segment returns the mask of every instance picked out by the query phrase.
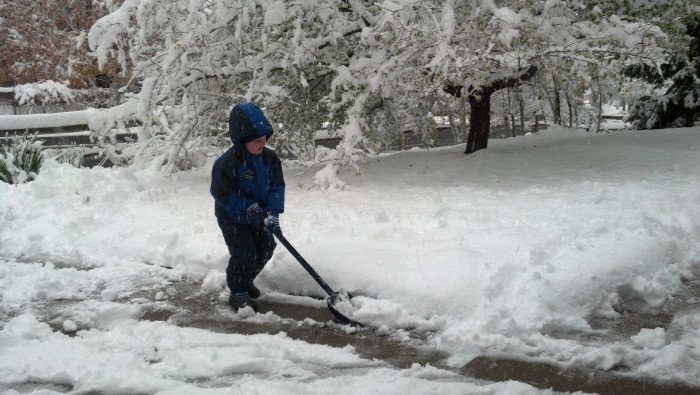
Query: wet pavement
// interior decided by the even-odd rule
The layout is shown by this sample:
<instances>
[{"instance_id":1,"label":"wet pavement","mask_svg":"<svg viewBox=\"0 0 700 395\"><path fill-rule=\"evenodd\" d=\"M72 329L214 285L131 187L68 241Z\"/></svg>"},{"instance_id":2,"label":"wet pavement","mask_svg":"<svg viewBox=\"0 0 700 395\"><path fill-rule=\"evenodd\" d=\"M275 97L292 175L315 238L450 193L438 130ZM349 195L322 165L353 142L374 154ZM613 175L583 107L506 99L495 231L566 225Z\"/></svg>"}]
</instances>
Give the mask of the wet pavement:
<instances>
[{"instance_id":1,"label":"wet pavement","mask_svg":"<svg viewBox=\"0 0 700 395\"><path fill-rule=\"evenodd\" d=\"M398 368L409 368L414 364L429 365L459 373L470 381L487 382L514 380L526 383L538 388L566 392L582 391L589 393L624 395L655 394L700 395L700 389L674 383L669 383L626 377L623 372L591 370L563 370L547 364L500 357L480 356L459 370L446 364L447 355L430 347L426 341L430 334L411 331L408 338L399 339L368 328L351 330L334 322L331 314L322 302L315 304L292 304L264 296L260 301L261 314L272 312L274 319L259 320L233 319L225 301L225 296L218 292L203 292L200 282L186 279L161 286L161 295L167 292L165 303L147 303L142 306L160 306L153 308L145 307L139 319L165 321L181 326L194 327L222 333L257 334L285 332L289 337L310 343L339 347L351 346L364 358L384 361ZM686 282L677 296L658 309L650 309L630 301L621 304L621 318L613 321L600 320L591 323L597 329L602 329L596 340L589 334L584 335L586 339L604 344L634 335L642 328L668 327L675 315L693 309L700 309L700 281ZM43 313L45 321L53 324L54 330L63 330L60 324L62 311L78 301L43 301L34 307ZM155 290L151 287L144 287L130 296L131 300L154 300ZM575 338L577 334L551 335L550 336Z\"/></svg>"},{"instance_id":2,"label":"wet pavement","mask_svg":"<svg viewBox=\"0 0 700 395\"><path fill-rule=\"evenodd\" d=\"M411 340L398 340L365 327L351 332L333 322L333 316L326 308L284 303L264 299L260 301L261 313L272 312L283 319L278 322L257 323L244 320L230 320L217 313L224 302L211 295L204 297L196 283L182 284L178 286L178 297L174 300L180 311L167 317L167 312L147 312L141 319L168 319L175 324L226 333L257 334L261 333L274 334L284 332L291 338L311 343L339 347L351 346L364 358L382 360L398 368L408 368L415 364L426 364L459 373L476 381L491 382L514 380L523 382L539 388L565 392L581 392L617 395L664 394L683 395L700 395L700 389L674 383L664 383L643 379L626 377L622 372L591 370L563 370L547 364L513 359L484 356L477 357L461 369L450 367L445 362L448 355L426 345L424 340L429 334L410 332ZM700 306L692 301L700 299L700 281L685 283L678 295L656 311L629 303L621 305L622 317L613 321L599 321L595 323L596 329L604 329L596 340L605 343L629 337L643 328L669 327L674 315ZM309 325L308 318L315 322Z\"/></svg>"}]
</instances>

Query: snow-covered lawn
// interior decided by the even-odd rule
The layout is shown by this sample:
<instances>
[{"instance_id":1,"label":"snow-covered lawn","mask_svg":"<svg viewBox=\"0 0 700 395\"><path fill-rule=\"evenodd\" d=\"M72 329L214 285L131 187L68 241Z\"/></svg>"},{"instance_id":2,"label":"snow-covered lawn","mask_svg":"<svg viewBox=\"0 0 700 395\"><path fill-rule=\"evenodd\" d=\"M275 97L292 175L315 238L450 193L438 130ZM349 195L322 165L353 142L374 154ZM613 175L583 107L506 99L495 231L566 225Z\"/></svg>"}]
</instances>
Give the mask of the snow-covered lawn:
<instances>
[{"instance_id":1,"label":"snow-covered lawn","mask_svg":"<svg viewBox=\"0 0 700 395\"><path fill-rule=\"evenodd\" d=\"M626 308L660 308L686 282L700 276L700 128L594 134L557 127L538 134L490 142L490 149L466 156L461 146L403 152L368 160L359 174L342 169L337 179L346 183L343 190L314 189L313 170L286 167L287 207L281 225L287 238L333 288L344 288L356 295L355 319L399 338L408 331L425 331L429 345L450 354L450 365L461 366L480 354L509 355L552 363L562 367L625 368L632 374L700 386L700 307L697 300L681 301L691 306L665 328L646 328L625 339L602 343L590 322L615 321ZM291 340L283 334L248 336L218 333L135 319L144 301L131 294L187 277L202 279L202 287L225 294L224 268L229 257L213 215L213 201L208 193L210 166L165 178L148 169L79 169L48 162L35 182L14 186L0 183L0 290L2 298L0 341L0 385L27 382L60 383L78 390L154 393L190 393L207 382L207 393L259 391L269 393L349 393L541 393L528 385L513 382L479 386L427 365L401 370L358 357L352 348L338 349ZM261 290L323 297L323 291L281 245L257 282ZM34 313L36 302L64 299L81 301L61 319L62 333ZM231 319L261 319L239 314Z\"/></svg>"}]
</instances>

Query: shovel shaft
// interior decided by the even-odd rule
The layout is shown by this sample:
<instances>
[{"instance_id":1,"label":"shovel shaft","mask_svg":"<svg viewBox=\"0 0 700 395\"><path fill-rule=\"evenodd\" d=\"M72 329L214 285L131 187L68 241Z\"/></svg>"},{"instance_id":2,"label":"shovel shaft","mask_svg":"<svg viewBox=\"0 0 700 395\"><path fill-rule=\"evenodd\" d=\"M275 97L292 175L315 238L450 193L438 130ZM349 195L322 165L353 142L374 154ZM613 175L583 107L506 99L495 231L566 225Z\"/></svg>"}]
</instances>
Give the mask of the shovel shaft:
<instances>
[{"instance_id":1,"label":"shovel shaft","mask_svg":"<svg viewBox=\"0 0 700 395\"><path fill-rule=\"evenodd\" d=\"M363 325L345 316L336 309L334 305L339 297L339 293L332 290L330 286L326 283L310 265L292 245L287 240L282 234L280 228L271 230L274 235L287 249L297 260L312 277L323 289L328 295L327 304L329 309L336 319L342 323L356 327L362 327ZM352 297L348 292L347 294L348 299Z\"/></svg>"},{"instance_id":2,"label":"shovel shaft","mask_svg":"<svg viewBox=\"0 0 700 395\"><path fill-rule=\"evenodd\" d=\"M280 229L278 228L273 230L274 235L287 249L304 268L323 289L330 297L335 293L331 288L318 274L302 256L298 252L287 240L282 234Z\"/></svg>"}]
</instances>

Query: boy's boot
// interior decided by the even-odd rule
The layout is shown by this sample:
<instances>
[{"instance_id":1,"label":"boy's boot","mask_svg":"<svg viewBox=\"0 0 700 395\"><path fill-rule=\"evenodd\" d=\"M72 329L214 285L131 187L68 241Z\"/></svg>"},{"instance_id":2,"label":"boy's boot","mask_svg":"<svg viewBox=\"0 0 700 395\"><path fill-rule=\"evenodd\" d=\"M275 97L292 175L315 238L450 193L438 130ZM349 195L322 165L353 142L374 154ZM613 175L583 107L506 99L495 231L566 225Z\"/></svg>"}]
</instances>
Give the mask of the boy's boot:
<instances>
[{"instance_id":1,"label":"boy's boot","mask_svg":"<svg viewBox=\"0 0 700 395\"><path fill-rule=\"evenodd\" d=\"M248 294L252 299L256 299L260 297L261 295L261 291L255 286L253 282L252 281L249 285L248 290Z\"/></svg>"},{"instance_id":2,"label":"boy's boot","mask_svg":"<svg viewBox=\"0 0 700 395\"><path fill-rule=\"evenodd\" d=\"M258 306L256 302L252 299L248 292L239 293L231 294L228 301L233 310L237 312L238 310L246 307L250 307L256 312L258 312Z\"/></svg>"}]
</instances>

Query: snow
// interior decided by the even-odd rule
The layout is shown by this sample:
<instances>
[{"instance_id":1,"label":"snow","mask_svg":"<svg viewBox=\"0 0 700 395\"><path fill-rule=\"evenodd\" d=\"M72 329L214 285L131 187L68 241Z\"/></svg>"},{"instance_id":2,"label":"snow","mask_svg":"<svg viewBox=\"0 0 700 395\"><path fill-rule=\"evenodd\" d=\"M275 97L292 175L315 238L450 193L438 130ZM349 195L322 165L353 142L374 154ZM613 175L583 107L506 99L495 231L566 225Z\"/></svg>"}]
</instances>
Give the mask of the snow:
<instances>
[{"instance_id":1,"label":"snow","mask_svg":"<svg viewBox=\"0 0 700 395\"><path fill-rule=\"evenodd\" d=\"M99 110L95 109L56 113L40 114L16 115L0 115L0 130L17 130L35 128L62 127L80 125L88 125L89 120L94 117Z\"/></svg>"},{"instance_id":2,"label":"snow","mask_svg":"<svg viewBox=\"0 0 700 395\"><path fill-rule=\"evenodd\" d=\"M652 329L644 328L641 329L639 334L631 337L632 342L636 345L643 347L648 347L656 350L660 349L666 345L665 335L665 330L662 328L658 328Z\"/></svg>"},{"instance_id":3,"label":"snow","mask_svg":"<svg viewBox=\"0 0 700 395\"><path fill-rule=\"evenodd\" d=\"M700 263L700 128L598 134L555 127L523 137L491 141L487 150L464 156L463 145L401 152L370 159L357 170L327 166L315 175L286 162L287 208L281 219L284 235L333 289L345 289L354 295L353 318L386 334L425 331L427 345L450 354L449 364L460 367L481 354L506 355L568 367L607 369L623 366L630 375L700 385L700 313L696 299L665 328L645 328L625 338L604 342L588 340L586 334L596 334L590 320L620 320L619 306L633 301L654 309L671 300L684 281L698 279ZM2 298L0 341L0 385L45 381L71 387L75 392L186 393L327 393L330 387L336 393L548 393L522 383L470 383L452 373L428 365L402 369L359 357L353 347L335 348L290 339L284 333L248 336L139 320L139 311L174 297L164 291L154 302L138 297L137 292L188 279L198 279L202 289L220 291L225 309L225 268L229 256L213 214L213 202L209 192L211 161L201 169L164 178L155 170L131 168L79 169L49 161L34 182L17 185L0 184L0 291ZM256 283L268 295L324 296L322 290L281 244ZM36 304L63 300L75 300L76 305L51 320L37 313ZM276 320L273 314L231 313L231 320ZM344 368L329 375L327 369Z\"/></svg>"},{"instance_id":4,"label":"snow","mask_svg":"<svg viewBox=\"0 0 700 395\"><path fill-rule=\"evenodd\" d=\"M118 133L126 133L124 122L133 119L132 115L138 109L138 100L132 100L108 109L101 109L89 108L84 110L42 114L10 115L0 115L0 130L16 130L42 128L56 128L61 127L86 125L88 129L97 132L104 133L113 129ZM122 126L117 132L116 126ZM57 134L52 134L55 136L61 136Z\"/></svg>"},{"instance_id":5,"label":"snow","mask_svg":"<svg viewBox=\"0 0 700 395\"><path fill-rule=\"evenodd\" d=\"M34 103L36 98L40 96L44 103L49 103L55 101L71 101L73 98L73 91L63 84L53 81L43 81L32 84L18 85L14 90L14 98L19 105Z\"/></svg>"},{"instance_id":6,"label":"snow","mask_svg":"<svg viewBox=\"0 0 700 395\"><path fill-rule=\"evenodd\" d=\"M286 18L286 8L285 4L283 0L278 0L271 5L265 12L264 22L265 26L269 26L282 24Z\"/></svg>"}]
</instances>

